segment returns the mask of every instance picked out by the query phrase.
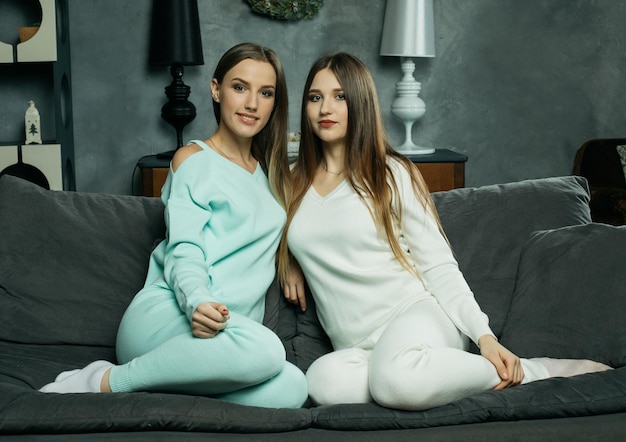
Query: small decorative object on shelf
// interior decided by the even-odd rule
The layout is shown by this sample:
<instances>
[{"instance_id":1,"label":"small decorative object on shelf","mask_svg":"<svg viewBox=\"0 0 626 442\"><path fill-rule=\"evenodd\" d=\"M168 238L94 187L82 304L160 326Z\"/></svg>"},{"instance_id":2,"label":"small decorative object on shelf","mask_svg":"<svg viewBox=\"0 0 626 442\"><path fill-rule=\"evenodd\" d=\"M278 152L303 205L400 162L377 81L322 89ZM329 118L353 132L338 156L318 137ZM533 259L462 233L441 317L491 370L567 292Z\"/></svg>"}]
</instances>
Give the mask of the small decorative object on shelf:
<instances>
[{"instance_id":1,"label":"small decorative object on shelf","mask_svg":"<svg viewBox=\"0 0 626 442\"><path fill-rule=\"evenodd\" d=\"M42 144L41 132L40 125L40 117L38 109L35 106L35 102L31 100L25 114L25 129L26 137L25 144Z\"/></svg>"},{"instance_id":2,"label":"small decorative object on shelf","mask_svg":"<svg viewBox=\"0 0 626 442\"><path fill-rule=\"evenodd\" d=\"M38 32L40 28L40 24L35 24L31 26L19 27L18 28L18 33L20 44L29 40Z\"/></svg>"},{"instance_id":3,"label":"small decorative object on shelf","mask_svg":"<svg viewBox=\"0 0 626 442\"><path fill-rule=\"evenodd\" d=\"M323 0L248 0L252 11L260 14L267 15L274 19L291 20L309 19L316 15L323 4Z\"/></svg>"},{"instance_id":4,"label":"small decorative object on shelf","mask_svg":"<svg viewBox=\"0 0 626 442\"><path fill-rule=\"evenodd\" d=\"M288 135L288 154L291 155L297 155L299 151L299 147L301 135L300 132L289 132Z\"/></svg>"}]
</instances>

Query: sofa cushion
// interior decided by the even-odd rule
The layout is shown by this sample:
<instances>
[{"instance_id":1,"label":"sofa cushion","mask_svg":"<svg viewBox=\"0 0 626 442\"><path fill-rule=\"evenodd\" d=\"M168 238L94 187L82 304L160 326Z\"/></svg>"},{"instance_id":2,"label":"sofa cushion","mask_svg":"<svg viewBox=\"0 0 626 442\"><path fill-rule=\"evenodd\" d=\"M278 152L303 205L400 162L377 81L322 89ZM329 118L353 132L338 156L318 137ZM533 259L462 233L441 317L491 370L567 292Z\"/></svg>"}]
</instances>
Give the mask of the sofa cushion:
<instances>
[{"instance_id":1,"label":"sofa cushion","mask_svg":"<svg viewBox=\"0 0 626 442\"><path fill-rule=\"evenodd\" d=\"M247 433L296 430L310 426L310 411L306 409L277 409L245 406L207 397L176 394L139 392L107 394L61 394L41 393L32 389L42 387L46 378L48 382L63 369L78 368L95 359L109 359L114 356L114 349L94 346L21 344L0 341L0 427L0 440L11 434L61 434L48 437L60 441L74 439L66 433L83 433L102 432L111 435L121 431L150 431L142 440L147 441L160 440L159 431L182 431L187 433L177 437L171 437L166 440L190 440L189 433L202 431L217 432ZM98 440L97 435L87 434L82 440ZM118 436L120 441L128 440L122 436ZM195 440L208 440L198 436Z\"/></svg>"},{"instance_id":2,"label":"sofa cushion","mask_svg":"<svg viewBox=\"0 0 626 442\"><path fill-rule=\"evenodd\" d=\"M0 275L0 339L15 342L34 344L61 344L114 346L118 325L125 308L138 290L143 286L150 252L156 240L164 236L163 208L160 199L128 196L56 191L49 191L27 181L5 175L0 178Z\"/></svg>"},{"instance_id":3,"label":"sofa cushion","mask_svg":"<svg viewBox=\"0 0 626 442\"><path fill-rule=\"evenodd\" d=\"M442 406L421 411L409 411L384 408L373 403L365 404L346 404L323 406L312 409L314 427L345 431L423 428L484 422L511 421L524 421L528 428L525 437L519 438L485 436L474 439L461 435L457 438L436 437L432 438L410 437L401 440L435 440L439 441L452 440L467 441L500 440L566 440L557 435L552 438L541 437L534 433L535 419L547 419L615 413L623 412L626 408L626 367L599 373L591 373L571 378L552 378L500 390L490 390L467 397ZM599 437L591 440L617 440L621 438L605 438Z\"/></svg>"},{"instance_id":4,"label":"sofa cushion","mask_svg":"<svg viewBox=\"0 0 626 442\"><path fill-rule=\"evenodd\" d=\"M306 298L307 310L304 312L285 300L281 293L279 307L279 319L276 332L283 342L286 350L287 359L303 371L307 371L309 366L318 358L332 351L332 346L318 319L314 300L307 285L306 290Z\"/></svg>"},{"instance_id":5,"label":"sofa cushion","mask_svg":"<svg viewBox=\"0 0 626 442\"><path fill-rule=\"evenodd\" d=\"M581 177L569 176L539 179L475 188L466 188L434 193L433 197L444 228L460 266L481 307L489 316L492 329L496 335L500 334L510 305L521 248L533 231L590 223L591 219L589 207L589 192L586 180Z\"/></svg>"},{"instance_id":6,"label":"sofa cushion","mask_svg":"<svg viewBox=\"0 0 626 442\"><path fill-rule=\"evenodd\" d=\"M624 270L626 266L626 226L618 227L601 224L586 225L538 232L532 235L523 251L512 305L501 339L504 345L522 357L543 356L563 358L585 358L600 361L615 367L626 365L626 288L624 284Z\"/></svg>"}]
</instances>

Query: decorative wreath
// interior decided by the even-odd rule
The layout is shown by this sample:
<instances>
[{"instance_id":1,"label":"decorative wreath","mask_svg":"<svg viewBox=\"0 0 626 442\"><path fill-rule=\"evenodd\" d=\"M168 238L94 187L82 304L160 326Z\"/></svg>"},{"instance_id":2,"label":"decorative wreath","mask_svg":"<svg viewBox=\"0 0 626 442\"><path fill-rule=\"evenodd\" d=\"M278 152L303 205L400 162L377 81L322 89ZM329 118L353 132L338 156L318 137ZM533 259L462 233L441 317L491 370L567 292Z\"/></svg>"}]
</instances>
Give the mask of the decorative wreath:
<instances>
[{"instance_id":1,"label":"decorative wreath","mask_svg":"<svg viewBox=\"0 0 626 442\"><path fill-rule=\"evenodd\" d=\"M253 12L261 14L267 15L274 19L291 20L310 19L317 13L323 4L323 0L247 0Z\"/></svg>"}]
</instances>

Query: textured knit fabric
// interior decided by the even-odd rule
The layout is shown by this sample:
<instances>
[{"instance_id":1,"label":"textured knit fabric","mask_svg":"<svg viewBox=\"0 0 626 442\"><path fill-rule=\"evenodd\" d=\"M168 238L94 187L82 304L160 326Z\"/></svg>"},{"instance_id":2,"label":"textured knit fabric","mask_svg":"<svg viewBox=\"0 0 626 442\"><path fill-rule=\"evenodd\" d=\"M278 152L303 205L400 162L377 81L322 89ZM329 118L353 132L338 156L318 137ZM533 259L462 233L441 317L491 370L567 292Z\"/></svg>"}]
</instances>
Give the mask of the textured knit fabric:
<instances>
[{"instance_id":1,"label":"textured knit fabric","mask_svg":"<svg viewBox=\"0 0 626 442\"><path fill-rule=\"evenodd\" d=\"M290 249L301 266L315 298L320 321L336 349L354 347L417 302L434 296L458 329L476 342L483 335L492 333L486 316L480 309L458 267L449 246L439 231L433 214L426 211L422 203L414 194L408 171L394 161L390 160L399 189L394 202L395 211L402 214L398 232L401 244L419 273L421 280L402 267L393 254L385 238L379 235L366 204L345 180L323 198L311 187L308 191L290 227L288 238Z\"/></svg>"},{"instance_id":2,"label":"textured knit fabric","mask_svg":"<svg viewBox=\"0 0 626 442\"><path fill-rule=\"evenodd\" d=\"M181 309L189 319L199 304L212 301L225 303L229 309L261 322L263 317L264 296L275 275L275 253L285 221L285 213L271 193L267 179L259 165L252 174L216 153L201 141L193 141L204 148L182 164L175 173L170 172L162 190L167 230L167 238L154 250L145 284L173 290Z\"/></svg>"},{"instance_id":3,"label":"textured knit fabric","mask_svg":"<svg viewBox=\"0 0 626 442\"><path fill-rule=\"evenodd\" d=\"M119 328L116 348L119 363L124 364L111 369L110 382L113 391L165 391L216 396L244 404L280 407L298 407L306 400L306 387L303 374L285 360L284 348L277 336L261 324L264 311L264 296L275 275L275 253L285 221L285 213L270 191L267 179L259 165L252 174L217 154L201 141L194 141L204 149L183 162L175 172L171 170L162 191L167 229L167 236L152 253L145 287L138 293L125 313ZM195 338L191 332L191 316L199 304L213 301L226 304L231 317L226 328L211 339Z\"/></svg>"}]
</instances>

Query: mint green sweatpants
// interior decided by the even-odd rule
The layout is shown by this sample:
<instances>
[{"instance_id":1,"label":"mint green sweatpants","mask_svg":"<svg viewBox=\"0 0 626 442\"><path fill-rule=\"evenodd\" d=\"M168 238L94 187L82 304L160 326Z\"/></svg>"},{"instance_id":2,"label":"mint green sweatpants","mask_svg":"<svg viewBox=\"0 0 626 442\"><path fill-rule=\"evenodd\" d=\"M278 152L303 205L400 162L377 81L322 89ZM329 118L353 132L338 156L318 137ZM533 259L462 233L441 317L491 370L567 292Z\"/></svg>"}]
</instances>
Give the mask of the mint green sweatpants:
<instances>
[{"instance_id":1,"label":"mint green sweatpants","mask_svg":"<svg viewBox=\"0 0 626 442\"><path fill-rule=\"evenodd\" d=\"M307 386L305 376L298 368L286 361L284 348L279 338L268 328L244 316L231 311L227 327L212 338L205 339L193 337L189 321L178 305L173 292L157 287L143 289L133 300L125 313L118 330L116 351L119 365L112 367L110 375L110 385L113 392L148 391L171 392L207 396L247 405L277 408L298 408L307 400Z\"/></svg>"}]
</instances>

